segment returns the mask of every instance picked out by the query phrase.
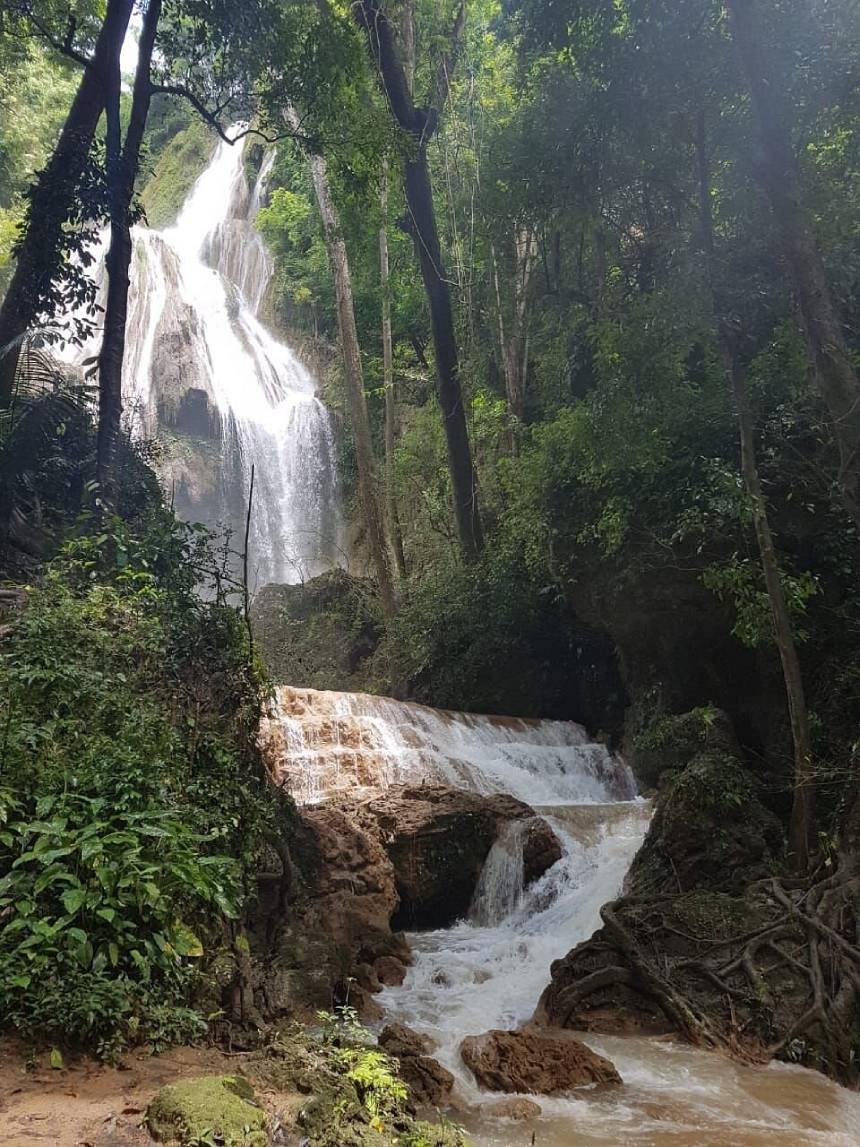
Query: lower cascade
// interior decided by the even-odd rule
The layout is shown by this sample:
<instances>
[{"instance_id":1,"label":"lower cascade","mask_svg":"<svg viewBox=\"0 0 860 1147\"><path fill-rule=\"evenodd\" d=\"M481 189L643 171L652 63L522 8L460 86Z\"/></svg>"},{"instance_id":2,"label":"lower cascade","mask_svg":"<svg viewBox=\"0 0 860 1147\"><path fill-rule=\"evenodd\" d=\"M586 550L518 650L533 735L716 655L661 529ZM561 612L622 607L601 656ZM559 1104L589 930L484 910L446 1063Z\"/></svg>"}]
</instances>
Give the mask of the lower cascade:
<instances>
[{"instance_id":1,"label":"lower cascade","mask_svg":"<svg viewBox=\"0 0 860 1147\"><path fill-rule=\"evenodd\" d=\"M402 983L385 986L378 997L386 1023L403 1023L423 1037L431 1054L455 1079L453 1118L465 1126L475 1147L577 1147L595 1144L697 1147L858 1143L860 1139L860 1098L820 1075L792 1065L746 1066L664 1037L583 1034L587 1046L613 1062L624 1083L619 1087L578 1089L563 1095L506 1097L480 1088L461 1057L462 1040L495 1029L544 1031L535 1012L553 963L600 927L600 906L620 895L629 866L647 831L651 805L637 796L635 782L625 761L571 722L522 720L440 711L381 697L280 687L260 733L269 768L302 806L317 806L379 795L392 785L447 785L478 794L504 793L525 802L552 827L562 846L562 857L528 887L524 886L523 841L530 821L519 819L503 824L489 852L469 908L453 926L407 933L413 960Z\"/></svg>"}]
</instances>

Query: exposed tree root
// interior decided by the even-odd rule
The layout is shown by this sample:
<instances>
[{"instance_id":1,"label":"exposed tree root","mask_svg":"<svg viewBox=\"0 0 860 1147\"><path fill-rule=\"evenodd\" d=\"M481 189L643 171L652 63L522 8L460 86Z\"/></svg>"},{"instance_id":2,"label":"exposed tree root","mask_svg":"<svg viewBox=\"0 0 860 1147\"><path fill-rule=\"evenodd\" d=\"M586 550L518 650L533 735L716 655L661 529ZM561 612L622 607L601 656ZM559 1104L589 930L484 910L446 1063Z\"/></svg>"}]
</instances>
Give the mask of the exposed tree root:
<instances>
[{"instance_id":1,"label":"exposed tree root","mask_svg":"<svg viewBox=\"0 0 860 1147\"><path fill-rule=\"evenodd\" d=\"M694 1044L723 1049L735 1056L759 1061L777 1055L809 1063L848 1083L859 1078L855 1060L860 1049L860 948L856 943L855 899L860 891L860 878L853 871L805 881L769 879L752 886L743 897L714 899L714 912L727 905L758 926L742 929L713 928L710 935L700 919L685 925L682 911L691 903L682 896L625 897L602 909L603 929L566 959L555 998L549 989L549 1014L569 1026L587 1024L590 1010L601 1016L631 1009L630 999L642 1001L643 1013L659 1010L679 1033Z\"/></svg>"}]
</instances>

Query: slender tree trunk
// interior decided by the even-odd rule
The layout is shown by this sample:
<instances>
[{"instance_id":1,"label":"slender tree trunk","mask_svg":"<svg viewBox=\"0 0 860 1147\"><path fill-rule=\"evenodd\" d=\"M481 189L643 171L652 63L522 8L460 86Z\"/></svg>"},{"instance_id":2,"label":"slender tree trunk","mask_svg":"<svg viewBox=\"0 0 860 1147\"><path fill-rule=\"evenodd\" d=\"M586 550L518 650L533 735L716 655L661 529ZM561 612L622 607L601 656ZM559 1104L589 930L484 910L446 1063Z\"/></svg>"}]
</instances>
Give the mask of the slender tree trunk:
<instances>
[{"instance_id":1,"label":"slender tree trunk","mask_svg":"<svg viewBox=\"0 0 860 1147\"><path fill-rule=\"evenodd\" d=\"M90 66L86 67L51 159L36 180L31 196L30 225L17 254L15 269L0 310L0 408L8 406L11 399L22 340L39 315L46 288L58 270L65 249L64 229L104 106L105 96L104 82L113 43L124 38L133 7L133 0L109 0Z\"/></svg>"},{"instance_id":2,"label":"slender tree trunk","mask_svg":"<svg viewBox=\"0 0 860 1147\"><path fill-rule=\"evenodd\" d=\"M713 221L704 114L699 113L697 143L702 244L707 264L715 326L723 365L732 391L739 431L742 473L750 503L763 575L770 605L774 636L780 658L787 699L794 753L793 796L789 828L789 845L799 870L806 871L809 864L809 842L814 812L811 736L801 669L782 581L756 458L754 424L744 373L735 344L735 338L720 300L715 271Z\"/></svg>"},{"instance_id":3,"label":"slender tree trunk","mask_svg":"<svg viewBox=\"0 0 860 1147\"><path fill-rule=\"evenodd\" d=\"M406 75L395 46L392 29L380 0L358 0L352 11L367 35L370 51L378 69L381 85L397 124L410 137L411 151L404 164L404 186L412 236L428 301L436 360L437 389L445 430L457 528L461 552L467 561L476 560L483 546L483 535L478 503L477 481L473 464L460 383L458 354L449 284L442 258L427 157L427 144L436 126L438 111L415 108Z\"/></svg>"},{"instance_id":4,"label":"slender tree trunk","mask_svg":"<svg viewBox=\"0 0 860 1147\"><path fill-rule=\"evenodd\" d=\"M360 503L378 583L384 613L388 619L395 614L396 602L377 490L376 471L357 332L348 256L336 208L331 196L325 158L320 155L310 155L309 162L316 197L322 220L335 291L339 334L355 445ZM286 118L295 129L299 122L295 109L287 108Z\"/></svg>"},{"instance_id":5,"label":"slender tree trunk","mask_svg":"<svg viewBox=\"0 0 860 1147\"><path fill-rule=\"evenodd\" d=\"M382 323L383 375L385 402L384 421L385 469L386 498L389 533L397 574L400 579L405 578L407 572L394 485L394 462L396 443L396 425L397 413L394 377L389 258L387 225L388 211L388 165L386 159L383 169L380 194L381 204L381 224L379 233L380 271L382 298Z\"/></svg>"},{"instance_id":6,"label":"slender tree trunk","mask_svg":"<svg viewBox=\"0 0 860 1147\"><path fill-rule=\"evenodd\" d=\"M142 26L129 122L124 144L121 137L120 110L121 83L120 54L124 36L117 31L111 43L110 66L105 80L106 153L110 195L110 244L106 260L108 285L103 338L99 361L99 418L97 440L97 476L102 504L107 508L114 507L116 492L115 456L122 410L122 385L129 289L129 270L132 256L131 207L142 142L151 100L151 61L161 8L161 0L149 0Z\"/></svg>"},{"instance_id":7,"label":"slender tree trunk","mask_svg":"<svg viewBox=\"0 0 860 1147\"><path fill-rule=\"evenodd\" d=\"M789 827L789 845L799 870L806 871L809 864L809 839L812 826L814 795L810 730L801 669L781 580L778 562L767 513L767 505L762 489L756 459L752 418L743 370L725 332L720 339L725 370L731 381L740 435L742 471L751 507L763 574L770 603L775 639L780 657L788 705L794 752L793 796Z\"/></svg>"},{"instance_id":8,"label":"slender tree trunk","mask_svg":"<svg viewBox=\"0 0 860 1147\"><path fill-rule=\"evenodd\" d=\"M592 317L597 320L603 317L605 310L607 270L606 233L602 223L595 228L594 235L595 258L597 285L596 283L596 295L592 312Z\"/></svg>"},{"instance_id":9,"label":"slender tree trunk","mask_svg":"<svg viewBox=\"0 0 860 1147\"><path fill-rule=\"evenodd\" d=\"M733 37L759 126L762 152L761 177L780 236L783 253L792 275L808 351L817 382L832 419L840 457L839 482L846 507L860 527L860 381L847 347L843 327L830 289L817 241L802 200L799 176L779 92L768 67L757 17L755 0L727 0Z\"/></svg>"},{"instance_id":10,"label":"slender tree trunk","mask_svg":"<svg viewBox=\"0 0 860 1147\"><path fill-rule=\"evenodd\" d=\"M528 289L533 263L538 251L534 231L520 225L515 231L515 276L513 322L506 349L506 374L508 401L511 414L519 420L523 419L527 376L527 321Z\"/></svg>"}]
</instances>

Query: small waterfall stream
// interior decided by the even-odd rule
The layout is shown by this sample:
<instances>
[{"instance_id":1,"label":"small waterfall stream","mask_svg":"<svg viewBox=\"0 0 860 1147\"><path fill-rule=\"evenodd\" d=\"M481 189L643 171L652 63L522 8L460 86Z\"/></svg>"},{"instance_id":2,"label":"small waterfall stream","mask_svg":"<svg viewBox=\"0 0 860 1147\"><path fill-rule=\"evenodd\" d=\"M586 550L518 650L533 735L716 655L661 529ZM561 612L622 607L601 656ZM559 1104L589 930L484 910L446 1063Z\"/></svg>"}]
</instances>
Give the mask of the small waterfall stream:
<instances>
[{"instance_id":1,"label":"small waterfall stream","mask_svg":"<svg viewBox=\"0 0 860 1147\"><path fill-rule=\"evenodd\" d=\"M253 466L255 487L250 543L252 590L270 582L296 582L321 572L340 561L342 531L332 417L317 396L315 380L293 351L269 332L258 317L273 273L270 258L254 225L275 156L267 155L252 187L248 185L241 146L220 142L181 210L175 224L162 232L135 227L124 375L124 405L136 433L164 440L169 447L162 473L181 516L234 530L234 547L239 549ZM60 351L65 360L80 365L98 354L100 332L89 344ZM102 237L97 267L103 268L106 237Z\"/></svg>"},{"instance_id":2,"label":"small waterfall stream","mask_svg":"<svg viewBox=\"0 0 860 1147\"><path fill-rule=\"evenodd\" d=\"M262 733L268 760L301 804L371 793L394 783L444 782L483 792L507 792L524 800L551 822L564 847L564 857L527 891L522 889L522 864L515 827L491 850L468 917L449 928L409 935L414 960L401 987L387 987L378 998L389 1020L397 1019L430 1037L436 1058L456 1076L459 1108L452 1117L466 1126L474 1147L725 1147L846 1147L860 1143L860 1098L811 1071L784 1065L750 1067L664 1039L585 1035L583 1040L615 1062L625 1086L601 1092L581 1091L562 1098L535 1097L543 1110L539 1120L521 1124L484 1113L481 1105L502 1097L480 1091L459 1057L461 1039L494 1028L513 1028L529 1021L549 977L550 964L600 927L599 907L619 894L629 865L644 836L650 816L649 803L635 799L634 782L624 762L572 723L518 720L442 712L378 697L282 688Z\"/></svg>"}]
</instances>

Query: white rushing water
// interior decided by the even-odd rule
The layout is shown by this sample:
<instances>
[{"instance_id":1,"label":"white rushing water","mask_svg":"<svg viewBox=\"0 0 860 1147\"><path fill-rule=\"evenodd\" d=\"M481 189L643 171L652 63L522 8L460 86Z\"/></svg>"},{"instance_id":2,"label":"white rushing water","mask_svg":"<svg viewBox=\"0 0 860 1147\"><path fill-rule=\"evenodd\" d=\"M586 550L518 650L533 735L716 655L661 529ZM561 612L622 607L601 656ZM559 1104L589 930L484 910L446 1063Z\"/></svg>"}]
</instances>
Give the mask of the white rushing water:
<instances>
[{"instance_id":1,"label":"white rushing water","mask_svg":"<svg viewBox=\"0 0 860 1147\"><path fill-rule=\"evenodd\" d=\"M353 796L398 783L441 782L485 794L506 792L530 804L588 804L633 798L637 790L627 764L605 746L591 740L583 727L571 722L512 719L443 711L377 696L281 687L277 689L271 716L264 722L262 732L271 766L300 803L311 803L343 792Z\"/></svg>"},{"instance_id":2,"label":"white rushing water","mask_svg":"<svg viewBox=\"0 0 860 1147\"><path fill-rule=\"evenodd\" d=\"M525 891L519 827L505 831L489 854L468 917L452 927L408 936L415 957L402 986L386 988L378 998L388 1021L396 1019L431 1037L434 1056L456 1076L454 1120L465 1124L474 1147L746 1147L846 1146L860 1144L860 1099L812 1071L787 1066L750 1067L664 1039L582 1035L585 1042L614 1061L625 1083L620 1088L581 1090L564 1097L535 1097L543 1111L538 1119L521 1124L490 1114L483 1105L504 1097L480 1091L458 1055L462 1038L496 1028L511 1029L529 1021L550 978L550 964L600 927L600 906L620 894L627 870L648 826L649 804L635 799L632 776L624 763L573 723L546 721L534 722L442 712L378 697L282 688L262 733L268 763L301 803L359 795L400 783L443 782L482 792L504 791L527 801L552 824L564 847L563 859Z\"/></svg>"},{"instance_id":3,"label":"white rushing water","mask_svg":"<svg viewBox=\"0 0 860 1147\"><path fill-rule=\"evenodd\" d=\"M135 228L124 375L124 405L136 432L154 438L175 427L199 445L192 457L180 447L172 478L177 511L213 526L225 525L241 536L253 467L255 487L250 542L252 589L270 582L296 582L329 568L340 559L341 528L332 418L317 396L315 381L293 351L270 333L258 317L273 273L270 259L254 225L275 154L267 154L253 188L248 185L243 162L243 146L219 143L207 168L197 180L174 225L163 231ZM67 361L81 363L98 353L99 334L90 344L61 351ZM96 266L103 267L104 239Z\"/></svg>"}]
</instances>

